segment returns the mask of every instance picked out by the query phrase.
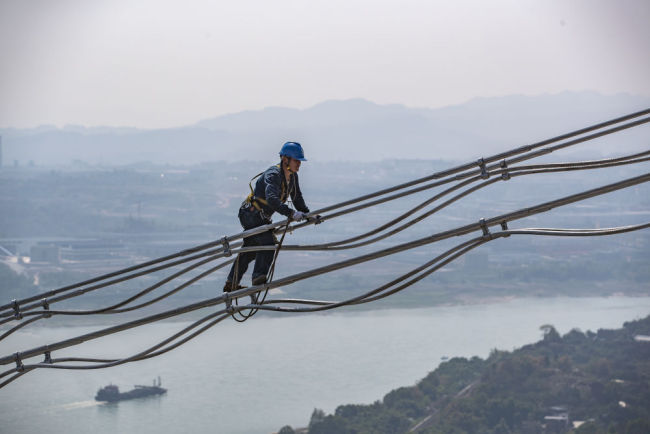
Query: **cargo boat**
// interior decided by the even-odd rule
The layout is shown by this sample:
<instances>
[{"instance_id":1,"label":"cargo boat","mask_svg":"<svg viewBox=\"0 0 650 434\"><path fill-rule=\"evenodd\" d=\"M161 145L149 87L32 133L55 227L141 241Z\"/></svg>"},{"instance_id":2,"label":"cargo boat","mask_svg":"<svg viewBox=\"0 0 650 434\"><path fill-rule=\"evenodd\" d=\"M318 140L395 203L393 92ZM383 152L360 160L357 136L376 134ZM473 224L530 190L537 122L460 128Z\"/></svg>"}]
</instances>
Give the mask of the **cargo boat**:
<instances>
[{"instance_id":1,"label":"cargo boat","mask_svg":"<svg viewBox=\"0 0 650 434\"><path fill-rule=\"evenodd\" d=\"M108 402L115 402L125 400L138 398L155 395L160 395L166 393L167 389L161 387L161 381L159 376L156 383L155 379L152 386L135 385L133 390L121 393L119 390L118 386L111 384L100 389L98 391L95 397L95 401Z\"/></svg>"}]
</instances>

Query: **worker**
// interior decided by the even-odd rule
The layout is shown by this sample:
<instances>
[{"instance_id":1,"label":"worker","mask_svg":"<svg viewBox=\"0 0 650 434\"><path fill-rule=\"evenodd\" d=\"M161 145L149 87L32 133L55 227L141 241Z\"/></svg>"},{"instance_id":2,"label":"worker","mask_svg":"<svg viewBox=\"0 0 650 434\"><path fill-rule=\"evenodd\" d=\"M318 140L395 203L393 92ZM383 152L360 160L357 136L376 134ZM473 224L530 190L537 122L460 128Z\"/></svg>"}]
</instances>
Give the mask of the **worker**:
<instances>
[{"instance_id":1,"label":"worker","mask_svg":"<svg viewBox=\"0 0 650 434\"><path fill-rule=\"evenodd\" d=\"M274 212L278 212L291 220L298 221L305 219L309 211L303 199L298 180L298 173L302 161L306 161L302 147L299 142L286 142L282 147L279 154L281 158L280 164L269 167L265 172L259 174L254 189L251 185L251 192L239 209L238 216L243 229L246 230L272 223L271 217ZM255 252L244 252L239 254L230 271L224 286L224 292L245 288L239 284L250 263L255 259L255 263L252 275L252 285L260 285L267 282L267 277L274 255L274 250L263 250ZM244 238L243 247L274 245L277 241L271 229L270 230ZM285 203L290 196L296 210L292 209Z\"/></svg>"}]
</instances>

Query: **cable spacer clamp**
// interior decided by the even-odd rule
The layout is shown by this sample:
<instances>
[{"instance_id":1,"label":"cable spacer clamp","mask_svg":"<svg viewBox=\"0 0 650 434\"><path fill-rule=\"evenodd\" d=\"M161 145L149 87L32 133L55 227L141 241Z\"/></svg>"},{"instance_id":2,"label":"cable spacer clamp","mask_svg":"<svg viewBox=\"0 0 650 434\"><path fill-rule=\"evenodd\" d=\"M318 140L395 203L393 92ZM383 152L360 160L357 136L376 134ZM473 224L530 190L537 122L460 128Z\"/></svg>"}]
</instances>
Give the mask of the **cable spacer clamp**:
<instances>
[{"instance_id":1,"label":"cable spacer clamp","mask_svg":"<svg viewBox=\"0 0 650 434\"><path fill-rule=\"evenodd\" d=\"M500 223L501 228L503 231L507 231L508 229L507 220L506 222L505 220ZM508 237L511 235L509 234L505 235L504 236L504 237Z\"/></svg>"},{"instance_id":2,"label":"cable spacer clamp","mask_svg":"<svg viewBox=\"0 0 650 434\"><path fill-rule=\"evenodd\" d=\"M221 242L223 246L224 251L224 255L227 257L231 256L232 254L228 240L226 236L224 236L221 240Z\"/></svg>"},{"instance_id":3,"label":"cable spacer clamp","mask_svg":"<svg viewBox=\"0 0 650 434\"><path fill-rule=\"evenodd\" d=\"M53 315L50 313L49 304L49 303L46 298L43 298L41 301L41 305L43 306L44 312L44 316L45 318L49 318Z\"/></svg>"},{"instance_id":4,"label":"cable spacer clamp","mask_svg":"<svg viewBox=\"0 0 650 434\"><path fill-rule=\"evenodd\" d=\"M503 170L503 171L501 175L502 180L509 180L511 177L507 169L508 169L508 167L505 159L500 162L500 166Z\"/></svg>"},{"instance_id":5,"label":"cable spacer clamp","mask_svg":"<svg viewBox=\"0 0 650 434\"><path fill-rule=\"evenodd\" d=\"M233 299L230 294L230 292L225 292L223 293L225 309L228 314L232 315L235 311L232 301Z\"/></svg>"},{"instance_id":6,"label":"cable spacer clamp","mask_svg":"<svg viewBox=\"0 0 650 434\"><path fill-rule=\"evenodd\" d=\"M23 365L20 352L16 352L14 355L14 360L16 364L16 371L21 372L23 372L25 369L24 365Z\"/></svg>"},{"instance_id":7,"label":"cable spacer clamp","mask_svg":"<svg viewBox=\"0 0 650 434\"><path fill-rule=\"evenodd\" d=\"M482 218L479 220L479 224L482 230L483 234L483 238L490 239L492 239L492 234L491 234L487 225L484 218Z\"/></svg>"},{"instance_id":8,"label":"cable spacer clamp","mask_svg":"<svg viewBox=\"0 0 650 434\"><path fill-rule=\"evenodd\" d=\"M12 299L12 306L14 313L14 318L17 320L21 320L23 317L22 313L20 311L18 302L15 298L13 301Z\"/></svg>"},{"instance_id":9,"label":"cable spacer clamp","mask_svg":"<svg viewBox=\"0 0 650 434\"><path fill-rule=\"evenodd\" d=\"M52 364L53 362L51 357L51 353L50 351L46 351L44 354L45 357L43 363L45 363Z\"/></svg>"},{"instance_id":10,"label":"cable spacer clamp","mask_svg":"<svg viewBox=\"0 0 650 434\"><path fill-rule=\"evenodd\" d=\"M477 163L481 170L481 175L480 175L482 179L488 179L490 175L486 168L485 162L483 158L479 158L477 161Z\"/></svg>"}]
</instances>

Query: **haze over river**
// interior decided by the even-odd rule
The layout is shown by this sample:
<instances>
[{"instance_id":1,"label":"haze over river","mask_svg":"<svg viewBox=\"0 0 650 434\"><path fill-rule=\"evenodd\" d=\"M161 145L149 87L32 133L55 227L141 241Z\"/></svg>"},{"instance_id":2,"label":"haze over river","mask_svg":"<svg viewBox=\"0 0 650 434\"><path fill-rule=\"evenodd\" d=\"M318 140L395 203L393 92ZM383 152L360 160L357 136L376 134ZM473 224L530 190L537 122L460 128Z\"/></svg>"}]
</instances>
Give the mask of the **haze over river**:
<instances>
[{"instance_id":1,"label":"haze over river","mask_svg":"<svg viewBox=\"0 0 650 434\"><path fill-rule=\"evenodd\" d=\"M340 310L333 313L274 317L257 316L242 324L227 320L179 348L157 358L106 369L81 371L39 370L28 374L0 390L0 433L121 433L153 434L186 432L193 433L272 433L288 423L294 427L306 426L314 407L331 413L340 404L369 403L380 399L392 389L413 384L437 367L443 357L486 357L492 349L510 350L541 339L540 325L551 324L563 335L573 328L595 331L599 328L620 328L624 322L650 315L650 297L612 297L608 298L575 298L519 299L486 304L356 312ZM167 322L91 342L53 356L78 355L89 357L126 356L141 350L181 329L185 323ZM4 355L91 331L101 327L28 327L0 343L0 354ZM168 390L166 395L110 404L98 404L93 399L97 389L110 383L118 385L122 391L130 390L134 384L150 384L157 375Z\"/></svg>"}]
</instances>

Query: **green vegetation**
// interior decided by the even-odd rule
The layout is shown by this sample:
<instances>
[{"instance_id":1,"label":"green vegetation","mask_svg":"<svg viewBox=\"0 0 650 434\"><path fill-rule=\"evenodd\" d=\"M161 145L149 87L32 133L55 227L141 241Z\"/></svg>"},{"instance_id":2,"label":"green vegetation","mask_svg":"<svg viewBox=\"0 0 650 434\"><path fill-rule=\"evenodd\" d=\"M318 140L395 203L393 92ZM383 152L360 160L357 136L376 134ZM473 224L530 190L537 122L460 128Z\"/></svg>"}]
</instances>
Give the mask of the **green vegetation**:
<instances>
[{"instance_id":1,"label":"green vegetation","mask_svg":"<svg viewBox=\"0 0 650 434\"><path fill-rule=\"evenodd\" d=\"M455 358L444 363L413 387L403 387L389 392L382 400L369 405L341 405L330 416L317 409L312 415L308 430L309 434L340 433L497 433L648 433L650 429L650 343L634 340L637 335L650 335L650 316L645 319L626 323L621 330L600 330L596 333L574 330L561 337L551 325L541 326L544 336L541 341L511 352L493 351L486 360L478 358Z\"/></svg>"}]
</instances>

